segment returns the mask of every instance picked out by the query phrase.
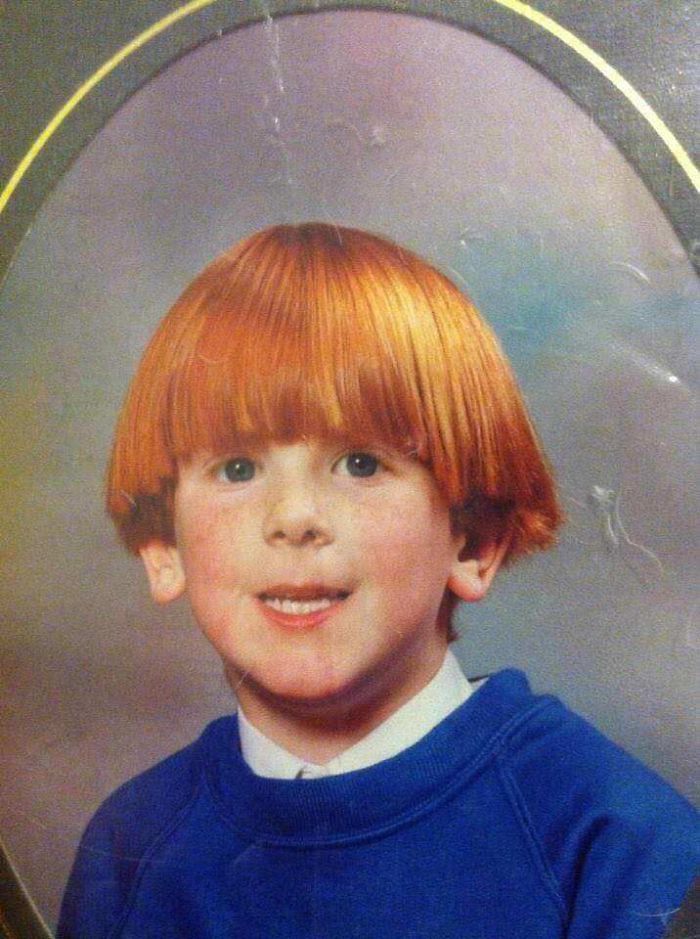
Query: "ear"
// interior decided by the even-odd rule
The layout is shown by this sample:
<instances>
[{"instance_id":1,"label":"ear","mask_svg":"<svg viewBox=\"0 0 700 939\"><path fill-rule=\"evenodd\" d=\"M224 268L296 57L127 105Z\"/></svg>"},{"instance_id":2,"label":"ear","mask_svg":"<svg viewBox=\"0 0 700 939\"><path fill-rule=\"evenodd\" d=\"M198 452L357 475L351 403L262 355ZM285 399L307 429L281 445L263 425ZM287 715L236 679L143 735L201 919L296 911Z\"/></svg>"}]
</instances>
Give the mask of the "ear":
<instances>
[{"instance_id":1,"label":"ear","mask_svg":"<svg viewBox=\"0 0 700 939\"><path fill-rule=\"evenodd\" d=\"M156 603L165 604L180 597L184 592L186 583L184 570L179 553L176 547L159 540L153 540L141 548L139 552L146 571L150 587L151 595Z\"/></svg>"},{"instance_id":2,"label":"ear","mask_svg":"<svg viewBox=\"0 0 700 939\"><path fill-rule=\"evenodd\" d=\"M509 545L511 537L507 536L497 541L488 541L468 553L463 547L454 561L447 586L459 598L468 602L477 602L485 597L502 563Z\"/></svg>"}]
</instances>

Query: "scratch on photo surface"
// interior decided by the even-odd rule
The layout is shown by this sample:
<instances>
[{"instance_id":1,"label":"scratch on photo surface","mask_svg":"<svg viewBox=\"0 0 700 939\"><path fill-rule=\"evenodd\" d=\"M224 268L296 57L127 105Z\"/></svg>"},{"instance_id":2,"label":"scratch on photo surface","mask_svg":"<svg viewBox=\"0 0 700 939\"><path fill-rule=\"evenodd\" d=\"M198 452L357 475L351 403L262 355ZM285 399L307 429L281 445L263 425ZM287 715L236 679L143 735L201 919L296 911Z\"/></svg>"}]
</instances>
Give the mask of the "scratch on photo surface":
<instances>
[{"instance_id":1,"label":"scratch on photo surface","mask_svg":"<svg viewBox=\"0 0 700 939\"><path fill-rule=\"evenodd\" d=\"M260 846L254 842L246 847L234 860L231 866L232 869L238 866L246 857L248 855Z\"/></svg>"},{"instance_id":2,"label":"scratch on photo surface","mask_svg":"<svg viewBox=\"0 0 700 939\"><path fill-rule=\"evenodd\" d=\"M474 242L482 242L487 240L486 232L477 230L470 226L467 226L461 230L458 237L459 243L464 249Z\"/></svg>"},{"instance_id":3,"label":"scratch on photo surface","mask_svg":"<svg viewBox=\"0 0 700 939\"><path fill-rule=\"evenodd\" d=\"M457 279L467 293L469 294L470 288L463 275L457 270L452 266L448 265L448 269L451 274Z\"/></svg>"},{"instance_id":4,"label":"scratch on photo surface","mask_svg":"<svg viewBox=\"0 0 700 939\"><path fill-rule=\"evenodd\" d=\"M245 680L250 672L250 668L241 675L235 683L235 685L231 685L231 688L234 694L235 695L243 684Z\"/></svg>"},{"instance_id":5,"label":"scratch on photo surface","mask_svg":"<svg viewBox=\"0 0 700 939\"><path fill-rule=\"evenodd\" d=\"M268 10L266 10L263 27L268 38L268 43L270 47L270 61L276 86L280 95L284 95L285 91L285 85L280 63L280 41L279 28L277 23L273 18Z\"/></svg>"},{"instance_id":6,"label":"scratch on photo surface","mask_svg":"<svg viewBox=\"0 0 700 939\"><path fill-rule=\"evenodd\" d=\"M589 501L599 516L601 527L601 535L605 545L611 553L617 553L623 544L635 549L653 562L661 574L666 574L665 570L658 556L649 548L632 539L623 524L620 507L620 493L612 489L597 485L593 485L589 493Z\"/></svg>"},{"instance_id":7,"label":"scratch on photo surface","mask_svg":"<svg viewBox=\"0 0 700 939\"><path fill-rule=\"evenodd\" d=\"M659 919L662 923L665 926L669 925L671 919L682 908L677 907L657 912L635 912L635 915L641 918L655 919ZM686 939L692 939L689 935Z\"/></svg>"},{"instance_id":8,"label":"scratch on photo surface","mask_svg":"<svg viewBox=\"0 0 700 939\"><path fill-rule=\"evenodd\" d=\"M651 281L648 275L640 268L628 262L620 261L613 261L608 264L612 268L627 272L633 275L637 281L650 285Z\"/></svg>"}]
</instances>

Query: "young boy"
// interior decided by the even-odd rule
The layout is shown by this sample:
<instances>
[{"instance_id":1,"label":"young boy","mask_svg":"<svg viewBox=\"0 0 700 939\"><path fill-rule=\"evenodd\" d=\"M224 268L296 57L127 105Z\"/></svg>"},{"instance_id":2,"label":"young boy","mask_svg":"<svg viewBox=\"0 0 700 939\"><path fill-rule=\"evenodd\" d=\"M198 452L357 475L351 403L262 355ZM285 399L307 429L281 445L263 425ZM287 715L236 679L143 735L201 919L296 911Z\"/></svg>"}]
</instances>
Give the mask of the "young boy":
<instances>
[{"instance_id":1,"label":"young boy","mask_svg":"<svg viewBox=\"0 0 700 939\"><path fill-rule=\"evenodd\" d=\"M172 308L145 353L118 423L108 485L108 508L127 547L142 557L155 601L164 604L186 594L198 624L220 654L238 702L238 715L213 722L198 741L120 788L100 809L84 835L64 900L58 935L63 939L210 937L390 937L586 939L659 937L690 884L700 853L694 811L668 787L551 697L534 697L521 673L505 670L473 689L448 651L454 602L481 600L502 564L550 543L560 520L552 479L507 363L493 336L470 302L442 275L409 252L375 235L324 224L272 227L245 240L204 269Z\"/></svg>"}]
</instances>

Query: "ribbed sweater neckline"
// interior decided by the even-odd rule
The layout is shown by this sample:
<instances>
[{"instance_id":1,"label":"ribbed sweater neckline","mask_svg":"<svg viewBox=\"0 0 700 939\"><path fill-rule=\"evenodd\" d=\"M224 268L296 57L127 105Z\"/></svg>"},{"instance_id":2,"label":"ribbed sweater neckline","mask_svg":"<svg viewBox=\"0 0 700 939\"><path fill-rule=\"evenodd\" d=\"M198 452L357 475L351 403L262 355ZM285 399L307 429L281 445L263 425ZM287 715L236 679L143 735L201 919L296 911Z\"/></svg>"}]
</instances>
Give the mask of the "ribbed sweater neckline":
<instances>
[{"instance_id":1,"label":"ribbed sweater neckline","mask_svg":"<svg viewBox=\"0 0 700 939\"><path fill-rule=\"evenodd\" d=\"M469 782L514 728L550 699L534 697L523 673L510 669L495 674L466 701L419 742L393 758L356 772L313 780L279 780L255 776L241 757L236 718L225 717L211 723L197 744L210 793L223 820L257 842L307 846L338 843L367 838L409 822Z\"/></svg>"}]
</instances>

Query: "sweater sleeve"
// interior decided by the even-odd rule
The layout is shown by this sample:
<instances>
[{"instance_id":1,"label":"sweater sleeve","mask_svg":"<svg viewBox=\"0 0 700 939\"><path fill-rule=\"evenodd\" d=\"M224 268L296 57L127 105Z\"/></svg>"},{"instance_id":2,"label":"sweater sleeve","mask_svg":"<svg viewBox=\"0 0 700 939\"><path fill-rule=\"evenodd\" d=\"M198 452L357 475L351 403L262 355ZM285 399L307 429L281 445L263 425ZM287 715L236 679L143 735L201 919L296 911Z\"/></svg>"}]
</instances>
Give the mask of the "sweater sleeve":
<instances>
[{"instance_id":1,"label":"sweater sleeve","mask_svg":"<svg viewBox=\"0 0 700 939\"><path fill-rule=\"evenodd\" d=\"M107 939L122 919L137 881L142 860L153 845L166 835L187 810L196 793L198 776L195 756L197 744L192 744L120 787L99 808L84 832L63 897L57 930L57 939Z\"/></svg>"},{"instance_id":2,"label":"sweater sleeve","mask_svg":"<svg viewBox=\"0 0 700 939\"><path fill-rule=\"evenodd\" d=\"M547 709L534 726L526 727L503 755L501 763L504 782L543 869L559 891L567 919L566 939L661 939L700 866L700 822L694 809L660 778L558 703Z\"/></svg>"},{"instance_id":3,"label":"sweater sleeve","mask_svg":"<svg viewBox=\"0 0 700 939\"><path fill-rule=\"evenodd\" d=\"M108 936L124 907L133 880L138 858L128 859L119 848L119 831L111 806L108 801L98 811L83 834L63 898L57 931L57 939L101 939Z\"/></svg>"}]
</instances>

